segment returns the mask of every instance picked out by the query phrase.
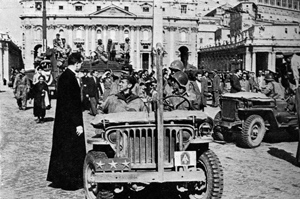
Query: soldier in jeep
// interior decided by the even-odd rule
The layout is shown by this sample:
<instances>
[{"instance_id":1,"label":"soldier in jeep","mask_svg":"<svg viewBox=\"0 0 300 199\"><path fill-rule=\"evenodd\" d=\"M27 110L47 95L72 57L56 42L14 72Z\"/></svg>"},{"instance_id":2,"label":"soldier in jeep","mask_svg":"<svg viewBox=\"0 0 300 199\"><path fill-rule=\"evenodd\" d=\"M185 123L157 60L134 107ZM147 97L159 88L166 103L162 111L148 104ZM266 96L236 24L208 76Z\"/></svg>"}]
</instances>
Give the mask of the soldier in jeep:
<instances>
[{"instance_id":1,"label":"soldier in jeep","mask_svg":"<svg viewBox=\"0 0 300 199\"><path fill-rule=\"evenodd\" d=\"M272 73L270 73L265 76L265 80L267 84L265 88L263 89L262 90L262 94L263 92L266 96L271 97L275 99L279 99L283 100L285 96L284 95L285 92L283 86L279 83L274 80L274 77Z\"/></svg>"},{"instance_id":2,"label":"soldier in jeep","mask_svg":"<svg viewBox=\"0 0 300 199\"><path fill-rule=\"evenodd\" d=\"M141 98L140 98L136 95L132 93L132 89L134 86L136 82L134 78L130 76L122 76L120 81L119 84L120 88L120 92L114 95L109 96L100 106L100 112L105 113L114 113L119 112L136 111L136 112L143 111L147 111L147 108Z\"/></svg>"}]
</instances>

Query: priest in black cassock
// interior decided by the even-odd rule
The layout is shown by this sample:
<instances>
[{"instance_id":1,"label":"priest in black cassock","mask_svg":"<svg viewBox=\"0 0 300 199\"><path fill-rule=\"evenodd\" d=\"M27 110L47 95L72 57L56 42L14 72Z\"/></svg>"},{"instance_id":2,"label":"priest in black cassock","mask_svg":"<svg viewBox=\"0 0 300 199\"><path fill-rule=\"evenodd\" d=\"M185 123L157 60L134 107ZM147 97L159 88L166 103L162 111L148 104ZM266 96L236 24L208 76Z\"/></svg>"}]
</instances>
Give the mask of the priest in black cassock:
<instances>
[{"instance_id":1,"label":"priest in black cassock","mask_svg":"<svg viewBox=\"0 0 300 199\"><path fill-rule=\"evenodd\" d=\"M85 140L83 128L83 122L81 96L81 91L79 81L76 76L77 72L80 70L82 63L82 57L80 53L72 53L68 59L68 68L59 76L57 91L57 101L53 133L52 148L47 180L53 183L49 186L75 190L83 187L83 166L86 153Z\"/></svg>"}]
</instances>

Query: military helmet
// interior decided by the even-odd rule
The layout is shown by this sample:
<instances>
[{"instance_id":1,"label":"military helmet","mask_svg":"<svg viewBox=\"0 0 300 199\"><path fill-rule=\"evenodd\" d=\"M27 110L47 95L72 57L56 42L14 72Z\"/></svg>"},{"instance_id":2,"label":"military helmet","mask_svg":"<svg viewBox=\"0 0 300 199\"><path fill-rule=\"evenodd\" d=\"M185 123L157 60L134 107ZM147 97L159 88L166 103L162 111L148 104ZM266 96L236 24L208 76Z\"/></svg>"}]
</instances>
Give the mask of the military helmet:
<instances>
[{"instance_id":1,"label":"military helmet","mask_svg":"<svg viewBox=\"0 0 300 199\"><path fill-rule=\"evenodd\" d=\"M188 83L188 77L186 73L181 71L178 71L172 75L172 77L180 86L185 87Z\"/></svg>"},{"instance_id":2,"label":"military helmet","mask_svg":"<svg viewBox=\"0 0 300 199\"><path fill-rule=\"evenodd\" d=\"M176 60L171 63L169 68L172 70L181 71L183 71L184 67L183 62L179 60Z\"/></svg>"},{"instance_id":3,"label":"military helmet","mask_svg":"<svg viewBox=\"0 0 300 199\"><path fill-rule=\"evenodd\" d=\"M265 81L274 81L274 75L271 73L269 73L265 75Z\"/></svg>"}]
</instances>

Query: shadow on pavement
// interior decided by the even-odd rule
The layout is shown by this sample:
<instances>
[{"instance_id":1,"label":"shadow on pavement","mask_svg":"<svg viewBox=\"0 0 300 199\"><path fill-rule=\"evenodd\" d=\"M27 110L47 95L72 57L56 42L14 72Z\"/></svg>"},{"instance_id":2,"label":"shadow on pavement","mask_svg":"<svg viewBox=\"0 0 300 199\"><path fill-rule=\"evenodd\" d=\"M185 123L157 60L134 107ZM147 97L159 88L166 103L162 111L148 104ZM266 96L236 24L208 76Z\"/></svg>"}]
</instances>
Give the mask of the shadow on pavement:
<instances>
[{"instance_id":1,"label":"shadow on pavement","mask_svg":"<svg viewBox=\"0 0 300 199\"><path fill-rule=\"evenodd\" d=\"M278 158L286 161L294 165L295 166L297 166L296 158L294 157L292 153L289 153L282 149L274 148L275 147L270 147L268 151L267 152L271 155Z\"/></svg>"}]
</instances>

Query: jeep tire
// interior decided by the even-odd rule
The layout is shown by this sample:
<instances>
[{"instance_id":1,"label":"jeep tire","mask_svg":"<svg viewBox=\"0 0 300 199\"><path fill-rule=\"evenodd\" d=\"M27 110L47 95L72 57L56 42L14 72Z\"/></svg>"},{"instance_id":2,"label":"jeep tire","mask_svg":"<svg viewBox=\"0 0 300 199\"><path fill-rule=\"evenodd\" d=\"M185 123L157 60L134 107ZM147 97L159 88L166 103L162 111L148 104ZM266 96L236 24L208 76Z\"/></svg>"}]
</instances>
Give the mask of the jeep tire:
<instances>
[{"instance_id":1,"label":"jeep tire","mask_svg":"<svg viewBox=\"0 0 300 199\"><path fill-rule=\"evenodd\" d=\"M99 183L97 183L89 182L89 179L94 172L95 174L95 161L100 158L103 159L107 158L107 156L104 152L96 151L89 151L86 156L85 159L83 169L83 173L84 187L86 199L111 199L115 198L113 192L109 190L103 189L105 187L101 186L101 188Z\"/></svg>"},{"instance_id":2,"label":"jeep tire","mask_svg":"<svg viewBox=\"0 0 300 199\"><path fill-rule=\"evenodd\" d=\"M262 117L258 115L250 115L245 121L242 127L242 132L236 136L238 136L237 146L238 145L245 148L253 148L258 147L261 143L265 135L266 131L265 123Z\"/></svg>"},{"instance_id":3,"label":"jeep tire","mask_svg":"<svg viewBox=\"0 0 300 199\"><path fill-rule=\"evenodd\" d=\"M219 160L217 156L213 151L209 150L208 150L204 152L200 155L200 156L197 163L197 169L200 169L204 171L206 177L205 184L204 192L202 193L200 197L204 199L219 199L222 197L223 189L223 169Z\"/></svg>"}]
</instances>

